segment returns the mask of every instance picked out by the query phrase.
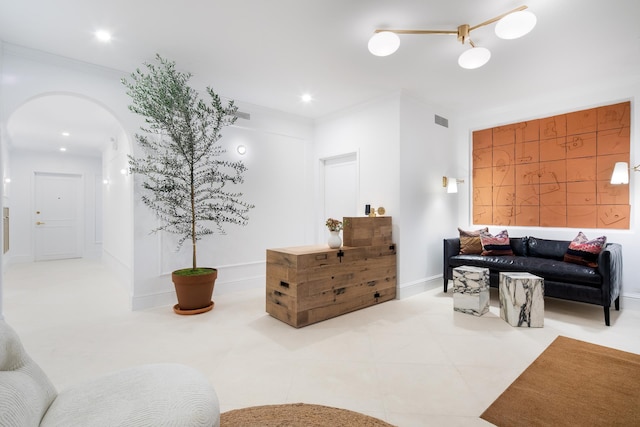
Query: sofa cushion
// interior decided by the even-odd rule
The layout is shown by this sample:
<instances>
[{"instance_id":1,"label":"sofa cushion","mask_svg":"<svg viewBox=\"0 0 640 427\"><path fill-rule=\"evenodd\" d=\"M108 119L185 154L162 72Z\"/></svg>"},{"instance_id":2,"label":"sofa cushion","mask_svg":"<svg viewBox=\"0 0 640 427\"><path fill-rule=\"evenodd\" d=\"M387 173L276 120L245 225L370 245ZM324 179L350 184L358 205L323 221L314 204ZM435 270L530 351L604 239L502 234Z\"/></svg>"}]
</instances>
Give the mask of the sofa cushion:
<instances>
[{"instance_id":1,"label":"sofa cushion","mask_svg":"<svg viewBox=\"0 0 640 427\"><path fill-rule=\"evenodd\" d=\"M578 264L593 267L597 267L598 256L606 244L606 236L601 236L592 240L588 240L586 236L580 231L574 240L570 242L563 259L565 262Z\"/></svg>"},{"instance_id":2,"label":"sofa cushion","mask_svg":"<svg viewBox=\"0 0 640 427\"><path fill-rule=\"evenodd\" d=\"M504 230L494 236L487 232L481 230L480 235L483 249L482 254L484 256L512 256L513 252L511 248L507 230Z\"/></svg>"},{"instance_id":3,"label":"sofa cushion","mask_svg":"<svg viewBox=\"0 0 640 427\"><path fill-rule=\"evenodd\" d=\"M549 281L564 282L575 283L573 284L601 288L602 277L595 269L590 267L551 259L513 256L493 256L471 255L458 255L450 258L450 266L455 267L465 265L489 268L492 273L505 272L528 272Z\"/></svg>"},{"instance_id":4,"label":"sofa cushion","mask_svg":"<svg viewBox=\"0 0 640 427\"><path fill-rule=\"evenodd\" d=\"M514 255L519 256L528 256L528 237L510 237L509 239L511 248Z\"/></svg>"},{"instance_id":5,"label":"sofa cushion","mask_svg":"<svg viewBox=\"0 0 640 427\"><path fill-rule=\"evenodd\" d=\"M488 232L488 228L484 227L486 228L473 231L468 231L458 228L460 241L460 254L480 254L482 251L482 246L480 236L480 232L484 231Z\"/></svg>"},{"instance_id":6,"label":"sofa cushion","mask_svg":"<svg viewBox=\"0 0 640 427\"><path fill-rule=\"evenodd\" d=\"M533 237L529 237L528 242L528 256L535 257L559 260L563 260L571 241L557 240L550 240Z\"/></svg>"}]
</instances>

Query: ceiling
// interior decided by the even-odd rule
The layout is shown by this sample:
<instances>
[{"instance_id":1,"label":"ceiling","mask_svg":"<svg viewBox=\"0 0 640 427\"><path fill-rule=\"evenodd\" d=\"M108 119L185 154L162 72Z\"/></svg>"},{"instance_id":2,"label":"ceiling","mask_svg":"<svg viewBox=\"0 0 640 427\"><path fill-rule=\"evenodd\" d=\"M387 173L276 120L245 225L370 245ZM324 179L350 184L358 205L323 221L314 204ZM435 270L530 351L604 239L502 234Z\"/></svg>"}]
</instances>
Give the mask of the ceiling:
<instances>
[{"instance_id":1,"label":"ceiling","mask_svg":"<svg viewBox=\"0 0 640 427\"><path fill-rule=\"evenodd\" d=\"M194 74L192 82L197 87L210 86L222 96L315 119L399 90L448 112L465 112L505 105L523 98L574 87L594 86L599 81L640 80L640 0L449 0L267 0L184 0L180 2L149 0L34 0L28 1L0 0L0 38L5 42L128 72L153 59L156 52L177 63L177 68ZM494 24L471 32L474 43L492 50L490 63L474 71L458 67L457 58L466 48L451 35L402 35L400 50L388 57L375 57L368 52L366 43L376 28L455 30L460 24L474 25L525 4L537 15L538 24L531 33L518 40L500 40L493 33ZM24 106L24 111L14 115L10 134L13 144L19 147L24 124L47 124L41 117L47 108L62 111L62 107L49 105ZM99 44L92 35L99 27L112 31L114 39L108 44ZM74 117L99 114L80 102ZM314 100L306 105L299 100L304 91L312 94ZM73 101L61 100L65 108L74 108Z\"/></svg>"}]
</instances>

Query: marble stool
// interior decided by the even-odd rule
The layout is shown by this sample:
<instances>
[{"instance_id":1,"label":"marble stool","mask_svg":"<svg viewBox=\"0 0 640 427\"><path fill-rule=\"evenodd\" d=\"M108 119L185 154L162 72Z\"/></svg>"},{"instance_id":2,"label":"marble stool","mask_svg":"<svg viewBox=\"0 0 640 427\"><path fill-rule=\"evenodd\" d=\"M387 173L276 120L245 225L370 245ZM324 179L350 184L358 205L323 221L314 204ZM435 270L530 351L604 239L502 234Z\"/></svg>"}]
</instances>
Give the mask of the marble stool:
<instances>
[{"instance_id":1,"label":"marble stool","mask_svg":"<svg viewBox=\"0 0 640 427\"><path fill-rule=\"evenodd\" d=\"M453 269L453 298L454 310L473 315L480 316L489 311L490 292L489 289L489 269L485 268L469 266L461 266Z\"/></svg>"},{"instance_id":2,"label":"marble stool","mask_svg":"<svg viewBox=\"0 0 640 427\"><path fill-rule=\"evenodd\" d=\"M529 273L523 272L500 272L499 277L500 317L512 326L523 327L544 327L544 279Z\"/></svg>"}]
</instances>

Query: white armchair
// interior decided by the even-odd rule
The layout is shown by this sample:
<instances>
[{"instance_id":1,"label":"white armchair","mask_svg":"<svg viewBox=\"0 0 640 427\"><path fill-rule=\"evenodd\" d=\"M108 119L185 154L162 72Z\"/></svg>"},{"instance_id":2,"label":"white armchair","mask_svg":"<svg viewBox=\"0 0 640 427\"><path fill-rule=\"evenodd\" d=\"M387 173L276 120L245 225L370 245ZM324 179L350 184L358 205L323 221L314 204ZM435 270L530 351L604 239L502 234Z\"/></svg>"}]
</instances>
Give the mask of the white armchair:
<instances>
[{"instance_id":1,"label":"white armchair","mask_svg":"<svg viewBox=\"0 0 640 427\"><path fill-rule=\"evenodd\" d=\"M58 393L41 368L29 357L14 330L4 321L0 320L0 426L6 427L31 426L91 427L140 426L219 426L220 413L218 400L214 389L202 374L191 368L178 364L150 364L122 370L84 383Z\"/></svg>"}]
</instances>

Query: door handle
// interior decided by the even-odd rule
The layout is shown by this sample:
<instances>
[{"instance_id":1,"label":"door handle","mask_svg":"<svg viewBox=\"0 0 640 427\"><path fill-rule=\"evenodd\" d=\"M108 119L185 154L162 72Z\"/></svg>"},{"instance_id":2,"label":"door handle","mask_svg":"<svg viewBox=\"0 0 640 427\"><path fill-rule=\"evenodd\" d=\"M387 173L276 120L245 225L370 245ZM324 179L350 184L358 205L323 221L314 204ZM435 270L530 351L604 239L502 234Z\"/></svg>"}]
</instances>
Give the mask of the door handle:
<instances>
[{"instance_id":1,"label":"door handle","mask_svg":"<svg viewBox=\"0 0 640 427\"><path fill-rule=\"evenodd\" d=\"M46 223L38 221L37 220L36 225L43 225Z\"/></svg>"}]
</instances>

